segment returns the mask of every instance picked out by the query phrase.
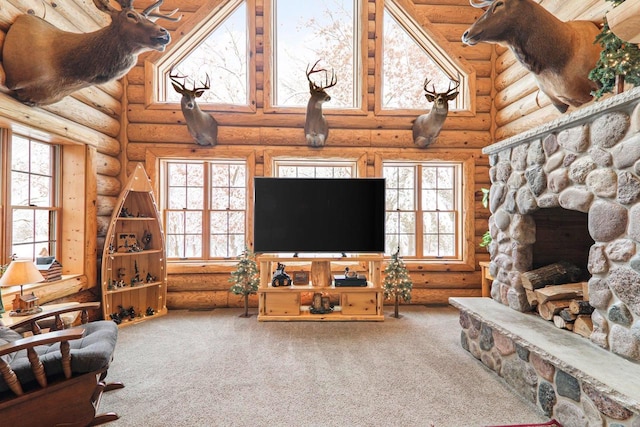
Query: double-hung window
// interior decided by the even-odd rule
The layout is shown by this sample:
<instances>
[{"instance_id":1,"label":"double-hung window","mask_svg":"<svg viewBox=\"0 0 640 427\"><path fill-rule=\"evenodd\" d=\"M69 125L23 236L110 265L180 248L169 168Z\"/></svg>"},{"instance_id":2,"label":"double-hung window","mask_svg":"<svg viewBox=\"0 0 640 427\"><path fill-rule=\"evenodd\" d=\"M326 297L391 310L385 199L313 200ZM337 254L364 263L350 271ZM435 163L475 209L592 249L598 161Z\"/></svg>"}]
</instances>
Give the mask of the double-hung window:
<instances>
[{"instance_id":1,"label":"double-hung window","mask_svg":"<svg viewBox=\"0 0 640 427\"><path fill-rule=\"evenodd\" d=\"M383 163L383 174L386 181L386 255L393 253L399 248L401 256L420 259L459 260L462 256L462 164L457 162L397 162L389 161Z\"/></svg>"},{"instance_id":2,"label":"double-hung window","mask_svg":"<svg viewBox=\"0 0 640 427\"><path fill-rule=\"evenodd\" d=\"M8 222L10 226L6 228L10 235L10 255L14 254L19 258L34 259L39 256L58 256L58 236L60 216L59 211L60 202L59 197L60 150L58 146L45 143L23 136L11 134L8 157L10 166L9 176L4 176L9 185L8 197Z\"/></svg>"},{"instance_id":3,"label":"double-hung window","mask_svg":"<svg viewBox=\"0 0 640 427\"><path fill-rule=\"evenodd\" d=\"M206 260L225 259L237 257L244 249L246 244L247 213L247 168L245 160L222 159L202 161L180 160L162 160L162 195L167 254L167 260L202 259Z\"/></svg>"}]
</instances>

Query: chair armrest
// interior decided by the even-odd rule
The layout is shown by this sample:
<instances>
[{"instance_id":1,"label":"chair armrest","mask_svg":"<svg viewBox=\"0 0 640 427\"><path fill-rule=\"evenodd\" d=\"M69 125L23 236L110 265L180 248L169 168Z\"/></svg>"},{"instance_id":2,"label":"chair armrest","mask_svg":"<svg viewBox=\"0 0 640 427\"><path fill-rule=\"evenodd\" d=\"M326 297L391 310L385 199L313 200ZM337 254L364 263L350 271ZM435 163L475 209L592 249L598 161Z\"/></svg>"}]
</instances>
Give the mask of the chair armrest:
<instances>
[{"instance_id":1,"label":"chair armrest","mask_svg":"<svg viewBox=\"0 0 640 427\"><path fill-rule=\"evenodd\" d=\"M71 357L69 341L83 337L85 331L81 328L72 328L72 329L57 331L35 335L17 340L0 346L0 356L5 355L26 349L32 372L36 380L42 388L47 387L47 379L43 364L34 348L39 345L50 345L60 341L60 346L62 370L66 379L71 378L72 373L71 368ZM19 381L17 376L7 361L0 357L0 374L10 389L18 396L24 394L23 388Z\"/></svg>"},{"instance_id":2,"label":"chair armrest","mask_svg":"<svg viewBox=\"0 0 640 427\"><path fill-rule=\"evenodd\" d=\"M49 345L58 342L62 342L82 338L84 334L84 329L80 328L71 328L71 329L56 331L43 334L35 335L19 339L9 343L0 346L0 356L41 345Z\"/></svg>"},{"instance_id":3,"label":"chair armrest","mask_svg":"<svg viewBox=\"0 0 640 427\"><path fill-rule=\"evenodd\" d=\"M25 327L30 327L34 334L40 334L40 329L37 323L38 322L46 318L55 317L55 321L56 329L63 329L63 324L60 316L65 313L80 311L82 311L82 323L86 323L88 319L86 312L91 309L99 309L101 304L100 302L87 302L85 303L75 304L64 307L60 307L47 310L47 305L40 307L44 309L42 312L21 318L13 323L9 328L16 330Z\"/></svg>"}]
</instances>

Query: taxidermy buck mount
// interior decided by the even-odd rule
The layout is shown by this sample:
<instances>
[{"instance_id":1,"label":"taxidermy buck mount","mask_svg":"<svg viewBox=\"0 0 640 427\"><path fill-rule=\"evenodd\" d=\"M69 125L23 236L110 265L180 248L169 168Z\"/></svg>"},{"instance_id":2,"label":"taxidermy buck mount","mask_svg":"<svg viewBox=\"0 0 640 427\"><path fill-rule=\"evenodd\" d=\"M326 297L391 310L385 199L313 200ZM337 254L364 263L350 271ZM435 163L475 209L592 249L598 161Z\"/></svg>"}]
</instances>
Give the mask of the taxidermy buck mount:
<instances>
[{"instance_id":1,"label":"taxidermy buck mount","mask_svg":"<svg viewBox=\"0 0 640 427\"><path fill-rule=\"evenodd\" d=\"M54 103L82 88L121 78L136 64L138 54L148 50L163 51L171 39L168 31L155 23L155 19L160 18L176 21L181 17L171 17L177 10L164 14L152 12L162 5L163 0L158 1L139 13L133 9L133 0L117 0L122 10L112 7L107 0L92 0L98 9L110 15L112 21L109 25L91 33L75 33L62 31L43 19L32 15L19 15L6 33L2 54L7 87L14 92L17 99L29 105L45 105Z\"/></svg>"},{"instance_id":2,"label":"taxidermy buck mount","mask_svg":"<svg viewBox=\"0 0 640 427\"><path fill-rule=\"evenodd\" d=\"M433 106L430 112L419 116L413 123L413 139L415 144L420 147L425 148L432 144L439 135L448 114L448 102L455 99L459 95L458 89L460 82L454 79L455 86L451 89L451 81L446 92L439 93L435 92L435 87L432 83L432 91L428 90L428 84L430 80L426 77L423 87L426 99L430 102L433 102Z\"/></svg>"},{"instance_id":3,"label":"taxidermy buck mount","mask_svg":"<svg viewBox=\"0 0 640 427\"><path fill-rule=\"evenodd\" d=\"M307 105L306 116L304 129L306 140L309 146L314 147L321 147L325 145L329 132L328 124L323 114L322 109L323 103L331 100L331 97L326 93L326 89L335 86L337 82L337 77L332 69L330 80L328 76L327 70L323 68L315 69L320 61L318 59L311 69L307 66L306 74L309 84L310 94L310 98ZM319 85L312 81L310 76L315 73L324 72L324 84Z\"/></svg>"},{"instance_id":4,"label":"taxidermy buck mount","mask_svg":"<svg viewBox=\"0 0 640 427\"><path fill-rule=\"evenodd\" d=\"M196 103L196 99L204 94L205 90L210 89L210 81L208 73L202 87L196 87L195 80L191 90L187 90L184 83L180 83L177 79L181 78L186 80L186 76L182 76L174 75L171 70L170 77L173 87L178 93L182 95L181 102L181 109L185 119L189 133L198 145L207 146L213 146L217 144L218 123L212 116L202 111Z\"/></svg>"},{"instance_id":5,"label":"taxidermy buck mount","mask_svg":"<svg viewBox=\"0 0 640 427\"><path fill-rule=\"evenodd\" d=\"M516 57L534 76L541 91L549 97L553 105L563 114L571 106L577 107L592 100L591 92L598 88L596 83L588 79L588 74L595 67L601 48L593 42L600 31L595 23L588 21L575 21L563 22L533 0L487 0L476 2L469 0L472 6L478 8L489 6L485 13L462 35L462 41L470 46L482 42L508 44Z\"/></svg>"}]
</instances>

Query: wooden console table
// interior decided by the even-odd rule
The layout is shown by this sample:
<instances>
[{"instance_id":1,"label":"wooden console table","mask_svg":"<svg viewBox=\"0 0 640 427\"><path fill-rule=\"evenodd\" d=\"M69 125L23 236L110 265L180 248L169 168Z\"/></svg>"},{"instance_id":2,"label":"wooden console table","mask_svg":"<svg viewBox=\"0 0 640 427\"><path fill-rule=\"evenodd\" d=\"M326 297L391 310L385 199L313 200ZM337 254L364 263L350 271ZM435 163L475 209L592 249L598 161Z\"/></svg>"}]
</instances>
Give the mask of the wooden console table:
<instances>
[{"instance_id":1,"label":"wooden console table","mask_svg":"<svg viewBox=\"0 0 640 427\"><path fill-rule=\"evenodd\" d=\"M362 255L350 257L321 258L307 257L283 257L276 255L259 255L257 259L260 271L259 306L258 321L383 321L383 290L381 286L381 271L382 255ZM286 264L288 274L297 270L309 270L311 279L309 283L272 287L271 277L277 263ZM332 282L331 270L337 271L347 266L353 271L364 270L368 280L367 286L359 287L335 287ZM303 304L303 294L313 294L336 295L340 302L331 313L319 314L312 314L309 306Z\"/></svg>"}]
</instances>

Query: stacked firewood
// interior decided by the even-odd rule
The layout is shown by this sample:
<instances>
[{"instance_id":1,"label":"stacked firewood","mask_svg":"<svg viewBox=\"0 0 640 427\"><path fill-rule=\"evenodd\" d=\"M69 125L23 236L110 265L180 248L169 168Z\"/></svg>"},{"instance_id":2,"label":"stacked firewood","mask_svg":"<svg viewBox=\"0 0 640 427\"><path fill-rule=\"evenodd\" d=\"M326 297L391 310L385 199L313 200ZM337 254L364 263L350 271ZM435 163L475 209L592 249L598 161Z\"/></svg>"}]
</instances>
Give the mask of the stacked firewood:
<instances>
[{"instance_id":1,"label":"stacked firewood","mask_svg":"<svg viewBox=\"0 0 640 427\"><path fill-rule=\"evenodd\" d=\"M588 287L588 282L578 281L582 273L578 267L566 262L559 262L526 272L522 274L522 283L525 289L529 304L536 309L539 315L546 320L551 321L559 328L570 330L585 337L589 337L593 329L591 314L594 308L589 304Z\"/></svg>"}]
</instances>

